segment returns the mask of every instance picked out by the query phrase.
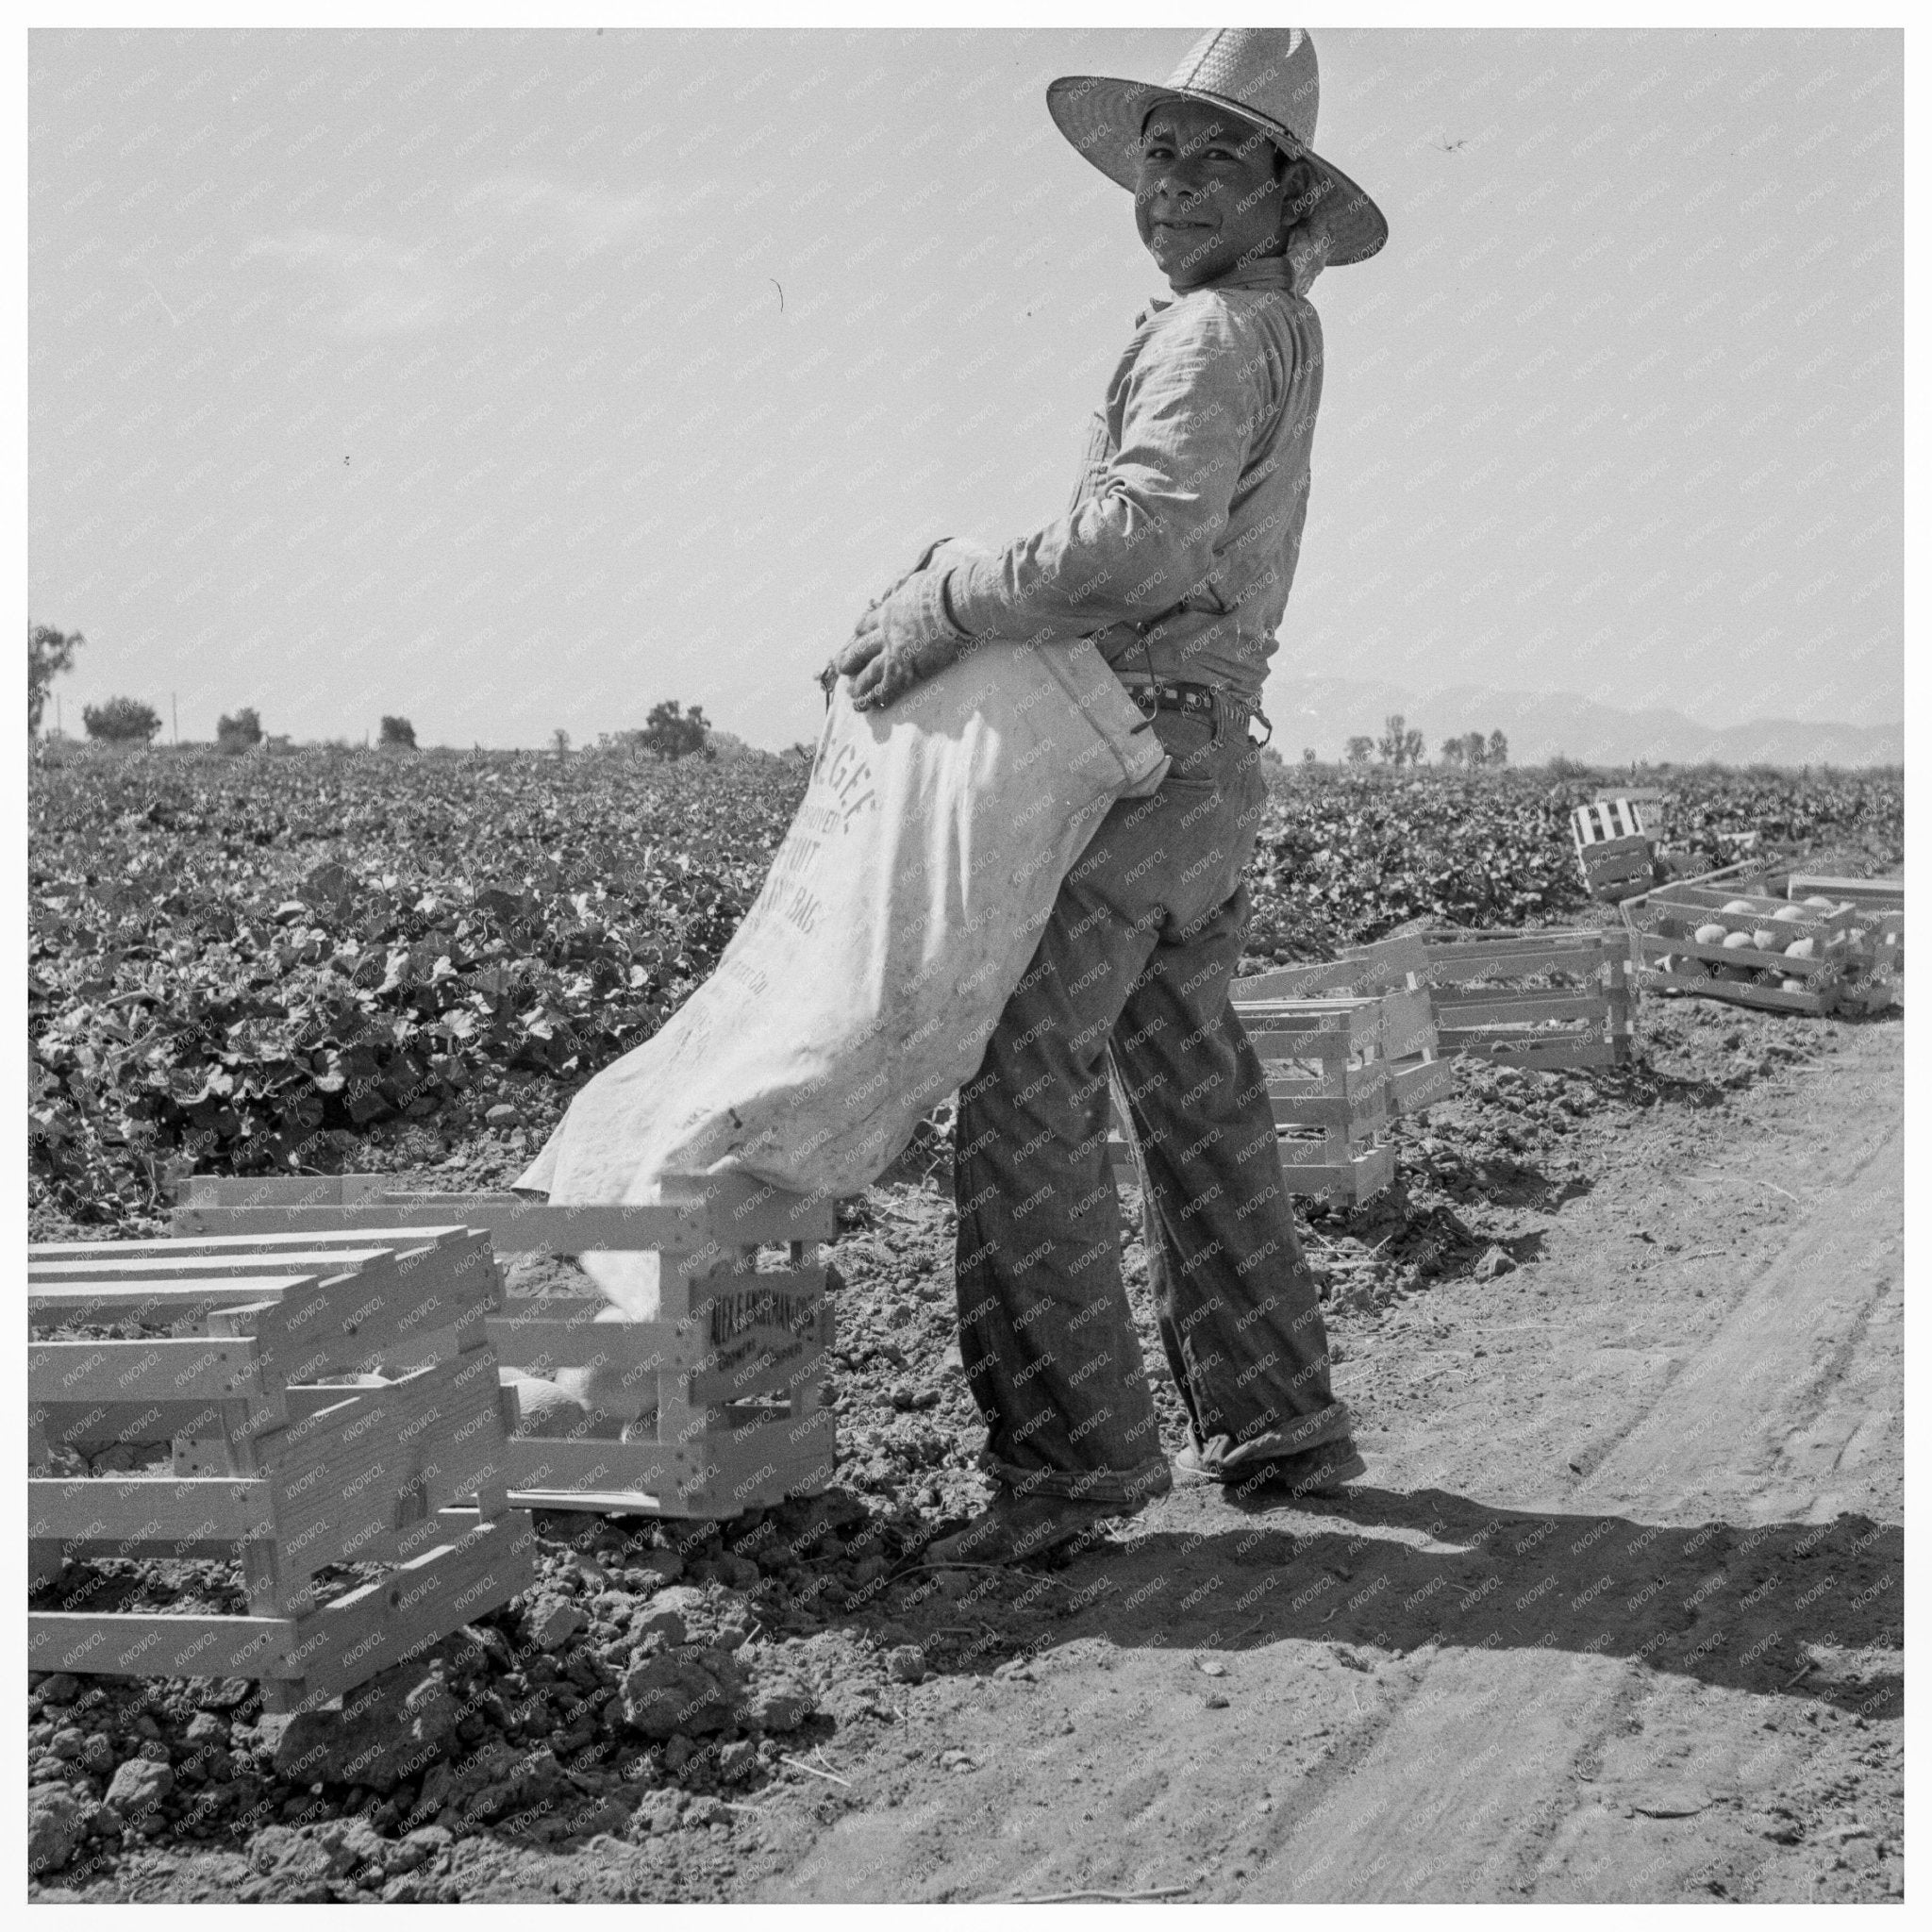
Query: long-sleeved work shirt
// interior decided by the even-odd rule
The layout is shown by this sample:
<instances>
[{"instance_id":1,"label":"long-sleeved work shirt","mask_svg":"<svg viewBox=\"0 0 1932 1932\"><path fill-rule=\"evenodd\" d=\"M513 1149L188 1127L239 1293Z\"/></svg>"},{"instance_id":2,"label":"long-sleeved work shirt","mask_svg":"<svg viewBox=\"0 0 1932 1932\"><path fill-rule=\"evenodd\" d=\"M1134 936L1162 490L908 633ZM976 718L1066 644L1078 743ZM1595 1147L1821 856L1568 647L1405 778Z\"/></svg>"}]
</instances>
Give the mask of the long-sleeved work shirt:
<instances>
[{"instance_id":1,"label":"long-sleeved work shirt","mask_svg":"<svg viewBox=\"0 0 1932 1932\"><path fill-rule=\"evenodd\" d=\"M1307 504L1312 435L1322 390L1322 329L1313 305L1293 293L1286 258L1268 257L1200 289L1150 305L1112 375L1104 409L1096 414L1078 484L1067 514L983 559L954 567L943 582L944 607L966 635L1045 641L1091 636L1115 670L1225 686L1257 699L1295 570Z\"/></svg>"}]
</instances>

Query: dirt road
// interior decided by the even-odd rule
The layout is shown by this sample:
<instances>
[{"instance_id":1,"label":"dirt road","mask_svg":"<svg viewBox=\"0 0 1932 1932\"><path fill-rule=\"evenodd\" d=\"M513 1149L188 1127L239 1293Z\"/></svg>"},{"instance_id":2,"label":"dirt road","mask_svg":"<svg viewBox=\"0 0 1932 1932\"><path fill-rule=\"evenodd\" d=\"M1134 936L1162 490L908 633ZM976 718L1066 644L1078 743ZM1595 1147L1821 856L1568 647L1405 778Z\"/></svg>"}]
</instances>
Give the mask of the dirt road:
<instances>
[{"instance_id":1,"label":"dirt road","mask_svg":"<svg viewBox=\"0 0 1932 1932\"><path fill-rule=\"evenodd\" d=\"M1709 1111L1643 1124L1585 1191L1517 1217L1514 1241L1536 1258L1493 1281L1448 1281L1345 1337L1341 1374L1373 1469L1345 1501L1243 1515L1217 1495L1174 1494L1058 1577L1072 1607L1024 1663L909 1689L893 1733L827 1758L854 1787L844 1817L771 1823L763 1897L959 1899L1180 1888L1192 1900L1874 1898L1902 1895L1902 1026L1839 1027L1820 1057Z\"/></svg>"},{"instance_id":2,"label":"dirt road","mask_svg":"<svg viewBox=\"0 0 1932 1932\"><path fill-rule=\"evenodd\" d=\"M944 1349L951 1324L950 1218L941 1194L883 1191L841 1249L841 1552L829 1598L762 1542L725 1577L693 1552L685 1613L740 1620L738 1641L817 1685L810 1724L764 1745L755 1775L682 1799L635 1748L548 1736L615 1823L517 1824L508 1795L379 1895L431 1900L1000 1900L1091 1890L1216 1900L1879 1899L1903 1896L1902 1022L1796 1023L1699 1003L1646 1003L1644 1061L1624 1073L1539 1085L1466 1071L1458 1096L1405 1142L1406 1194L1346 1221L1317 1219L1340 1373L1372 1470L1343 1500L1243 1513L1217 1492L1179 1491L1057 1572L923 1572L914 1540L884 1542L859 1494L929 1527L967 1508L978 1426ZM138 1845L47 1896L152 1900L377 1896L288 1828L246 1841ZM372 1800L318 1785L267 1796L311 1837ZM613 1574L553 1541L554 1561L606 1590ZM1138 1319L1148 1327L1143 1272L1127 1244Z\"/></svg>"}]
</instances>

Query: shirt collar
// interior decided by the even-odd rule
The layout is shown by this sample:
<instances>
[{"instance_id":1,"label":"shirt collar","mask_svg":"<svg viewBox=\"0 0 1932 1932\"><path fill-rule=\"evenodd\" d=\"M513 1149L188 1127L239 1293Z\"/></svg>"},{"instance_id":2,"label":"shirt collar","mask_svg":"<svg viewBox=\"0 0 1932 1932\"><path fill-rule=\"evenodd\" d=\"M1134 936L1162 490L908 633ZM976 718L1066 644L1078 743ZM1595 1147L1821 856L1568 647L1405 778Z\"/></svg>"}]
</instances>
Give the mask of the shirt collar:
<instances>
[{"instance_id":1,"label":"shirt collar","mask_svg":"<svg viewBox=\"0 0 1932 1932\"><path fill-rule=\"evenodd\" d=\"M1237 266L1189 293L1209 291L1274 289L1291 293L1293 282L1292 269L1286 254L1257 258ZM1136 319L1136 327L1142 325L1180 298L1172 295L1153 298Z\"/></svg>"}]
</instances>

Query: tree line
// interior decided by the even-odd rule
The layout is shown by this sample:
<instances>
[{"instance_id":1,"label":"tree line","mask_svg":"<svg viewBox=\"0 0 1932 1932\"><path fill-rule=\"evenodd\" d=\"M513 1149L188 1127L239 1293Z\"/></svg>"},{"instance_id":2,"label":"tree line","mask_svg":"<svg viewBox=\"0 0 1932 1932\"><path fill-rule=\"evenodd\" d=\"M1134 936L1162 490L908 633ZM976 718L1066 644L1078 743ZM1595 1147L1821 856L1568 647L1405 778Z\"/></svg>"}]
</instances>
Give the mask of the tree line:
<instances>
[{"instance_id":1,"label":"tree line","mask_svg":"<svg viewBox=\"0 0 1932 1932\"><path fill-rule=\"evenodd\" d=\"M1373 758L1394 770L1419 767L1424 761L1426 748L1424 732L1408 725L1400 713L1387 716L1383 735L1378 739L1366 735L1350 736L1345 744L1346 763L1357 768L1368 765ZM1479 730L1447 738L1441 744L1440 758L1444 766L1468 770L1501 769L1508 764L1508 748L1506 735L1498 728L1486 737ZM1316 762L1312 750L1304 753L1305 762Z\"/></svg>"},{"instance_id":2,"label":"tree line","mask_svg":"<svg viewBox=\"0 0 1932 1932\"><path fill-rule=\"evenodd\" d=\"M685 709L679 700L665 700L652 707L641 728L600 734L599 745L672 761L688 756L714 758L713 728L699 704ZM72 669L76 651L87 642L81 631L68 632L28 621L28 736L40 733L53 680ZM88 738L102 743L147 745L160 733L163 721L153 706L131 696L117 696L83 708L82 720ZM216 743L221 751L239 755L256 749L265 741L258 709L244 707L218 720ZM390 750L417 749L415 727L407 717L384 714L379 723L379 745ZM552 743L559 758L569 754L570 734L560 729L553 733Z\"/></svg>"}]
</instances>

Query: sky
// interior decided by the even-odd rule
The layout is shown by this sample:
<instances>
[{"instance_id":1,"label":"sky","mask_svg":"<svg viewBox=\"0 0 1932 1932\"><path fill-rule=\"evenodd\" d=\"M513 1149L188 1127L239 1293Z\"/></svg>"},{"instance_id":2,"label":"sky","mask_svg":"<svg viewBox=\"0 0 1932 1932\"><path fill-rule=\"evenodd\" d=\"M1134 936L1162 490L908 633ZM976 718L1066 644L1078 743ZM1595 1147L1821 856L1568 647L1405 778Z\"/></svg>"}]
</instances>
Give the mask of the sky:
<instances>
[{"instance_id":1,"label":"sky","mask_svg":"<svg viewBox=\"0 0 1932 1932\"><path fill-rule=\"evenodd\" d=\"M407 715L424 744L535 745L635 726L665 697L772 748L815 736L823 704L813 678L870 599L938 535L1017 538L1065 508L1086 425L1147 297L1168 291L1134 234L1130 199L1061 140L1042 98L1063 73L1164 78L1195 36L1184 31L38 31L29 38L29 580L32 618L88 639L57 693L70 733L85 702L131 693L197 740L243 705L298 741L373 734L383 713ZM1575 693L1634 709L1662 704L1715 727L1766 716L1880 724L1903 716L1902 38L1894 31L1340 31L1316 33L1323 90L1316 144L1378 199L1391 228L1384 253L1317 282L1327 356L1309 515L1270 689L1303 674Z\"/></svg>"}]
</instances>

